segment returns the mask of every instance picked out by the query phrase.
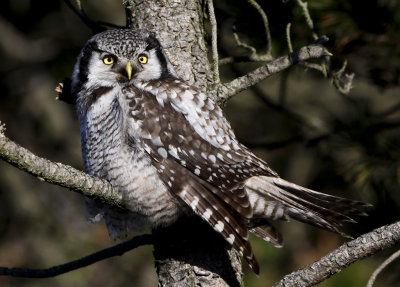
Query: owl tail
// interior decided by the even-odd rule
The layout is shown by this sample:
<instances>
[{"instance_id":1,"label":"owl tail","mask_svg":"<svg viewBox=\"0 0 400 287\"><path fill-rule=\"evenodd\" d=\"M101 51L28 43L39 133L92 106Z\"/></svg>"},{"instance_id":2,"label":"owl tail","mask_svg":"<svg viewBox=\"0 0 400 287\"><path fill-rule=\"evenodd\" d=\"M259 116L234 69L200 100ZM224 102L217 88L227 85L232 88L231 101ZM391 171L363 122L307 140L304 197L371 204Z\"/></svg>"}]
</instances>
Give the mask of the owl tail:
<instances>
[{"instance_id":1,"label":"owl tail","mask_svg":"<svg viewBox=\"0 0 400 287\"><path fill-rule=\"evenodd\" d=\"M249 230L256 235L268 241L277 245L281 245L280 236L274 228L266 221L270 219L281 219L287 220L290 218L339 234L344 237L351 238L350 236L339 230L343 222L355 222L350 216L366 216L367 214L357 208L371 207L370 204L317 192L286 181L278 177L259 176L250 178L247 182L245 186L254 210L254 216L260 224L256 224Z\"/></svg>"}]
</instances>

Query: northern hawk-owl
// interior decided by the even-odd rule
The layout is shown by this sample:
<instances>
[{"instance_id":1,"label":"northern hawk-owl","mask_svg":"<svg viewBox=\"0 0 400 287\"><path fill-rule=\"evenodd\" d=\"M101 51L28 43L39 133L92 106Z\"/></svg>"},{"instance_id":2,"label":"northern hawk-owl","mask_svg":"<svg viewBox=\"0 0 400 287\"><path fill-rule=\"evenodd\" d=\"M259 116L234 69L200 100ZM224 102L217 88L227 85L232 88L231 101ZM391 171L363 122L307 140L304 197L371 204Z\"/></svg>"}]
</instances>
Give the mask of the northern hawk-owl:
<instances>
[{"instance_id":1,"label":"northern hawk-owl","mask_svg":"<svg viewBox=\"0 0 400 287\"><path fill-rule=\"evenodd\" d=\"M278 247L282 246L281 234L270 224L272 220L293 218L343 235L339 228L342 222L353 220L347 216L364 214L353 206L365 205L359 202L320 193L286 181L278 176L267 164L239 142L219 106L197 88L190 85L177 76L157 39L145 30L120 29L106 31L94 36L86 43L77 60L72 77L72 92L76 97L77 109L81 130L82 152L86 173L108 180L122 195L125 209L119 209L92 199L87 199L88 209L94 220L104 218L110 234L115 237L124 237L129 230L140 228L144 223L153 227L170 225L181 216L195 215L201 217L219 233L238 251L242 254L254 271L258 274L258 265L248 241L249 231Z\"/></svg>"}]
</instances>

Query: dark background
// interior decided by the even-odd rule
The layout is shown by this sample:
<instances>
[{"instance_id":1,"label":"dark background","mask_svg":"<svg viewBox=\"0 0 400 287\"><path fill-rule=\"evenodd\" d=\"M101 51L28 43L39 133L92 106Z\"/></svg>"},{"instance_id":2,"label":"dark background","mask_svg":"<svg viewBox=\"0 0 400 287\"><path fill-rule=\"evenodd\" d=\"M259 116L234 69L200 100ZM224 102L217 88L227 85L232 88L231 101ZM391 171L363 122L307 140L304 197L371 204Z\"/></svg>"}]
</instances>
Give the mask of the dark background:
<instances>
[{"instance_id":1,"label":"dark background","mask_svg":"<svg viewBox=\"0 0 400 287\"><path fill-rule=\"evenodd\" d=\"M382 225L399 220L400 192L400 124L400 4L397 0L355 1L312 0L308 3L317 34L329 36L330 40L327 46L334 55L331 65L339 70L344 60L348 60L348 71L356 74L351 93L346 96L339 93L321 73L298 66L266 80L252 89L235 96L226 106L225 111L240 140L271 165L283 178L323 192L345 196L375 204L368 218L359 218L359 224L348 224L344 228L349 234L356 236ZM76 56L91 33L67 7L62 1L4 0L0 12L0 119L7 127L7 136L40 156L82 169L78 121L73 107L55 100L55 88L62 79L71 75ZM111 245L103 223L91 225L86 221L83 200L80 195L43 182L5 163L0 161L0 266L42 268L64 263ZM285 245L284 249L276 249L255 237L252 242L261 266L261 278L247 271L246 286L270 286L284 275L321 257L345 241L336 235L294 222L277 224L284 237ZM141 247L123 256L107 260L86 268L50 279L24 279L0 277L0 286L156 286L157 280L153 264L151 247ZM261 52L265 50L266 43L261 16L244 0L216 1L221 57L245 55L247 51L236 46L231 32L234 24L242 40L254 46ZM286 23L292 22L292 39L294 50L314 41L295 0L285 1L259 1L268 15L273 41L273 56L288 54L285 36ZM373 257L356 263L319 286L365 286L369 276L382 260L394 252L393 248ZM123 25L125 20L120 1L105 0L97 1L82 1L87 12L92 18ZM395 262L378 279L377 286L399 286L400 265ZM222 79L226 81L253 69L260 64L242 64L221 66Z\"/></svg>"}]
</instances>

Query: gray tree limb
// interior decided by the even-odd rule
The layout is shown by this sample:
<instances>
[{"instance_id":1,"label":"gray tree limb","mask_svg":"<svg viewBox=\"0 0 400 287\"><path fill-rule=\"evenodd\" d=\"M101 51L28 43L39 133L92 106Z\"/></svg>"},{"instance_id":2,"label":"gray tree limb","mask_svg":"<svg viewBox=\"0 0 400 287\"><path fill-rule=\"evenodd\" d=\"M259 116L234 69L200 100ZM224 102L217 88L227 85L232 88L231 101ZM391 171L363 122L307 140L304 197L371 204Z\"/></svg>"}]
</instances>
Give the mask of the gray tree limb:
<instances>
[{"instance_id":1,"label":"gray tree limb","mask_svg":"<svg viewBox=\"0 0 400 287\"><path fill-rule=\"evenodd\" d=\"M260 82L270 76L278 73L298 63L331 55L322 44L327 42L328 40L327 36L322 36L313 44L303 47L297 51L293 52L288 55L280 57L268 63L241 77L235 79L228 83L226 83L220 86L217 91L217 97L219 102L225 102L234 95Z\"/></svg>"},{"instance_id":2,"label":"gray tree limb","mask_svg":"<svg viewBox=\"0 0 400 287\"><path fill-rule=\"evenodd\" d=\"M272 287L302 287L313 286L325 280L331 276L339 272L351 264L366 257L370 256L382 250L390 247L400 242L400 221L399 221L390 225L384 226L374 230L359 237L342 245L319 260L305 267L286 276Z\"/></svg>"},{"instance_id":3,"label":"gray tree limb","mask_svg":"<svg viewBox=\"0 0 400 287\"><path fill-rule=\"evenodd\" d=\"M12 165L46 182L64 187L89 197L96 197L111 205L123 207L122 200L116 189L111 186L111 184L106 181L89 175L70 166L60 163L56 163L36 155L11 140L1 130L0 135L0 158Z\"/></svg>"}]
</instances>

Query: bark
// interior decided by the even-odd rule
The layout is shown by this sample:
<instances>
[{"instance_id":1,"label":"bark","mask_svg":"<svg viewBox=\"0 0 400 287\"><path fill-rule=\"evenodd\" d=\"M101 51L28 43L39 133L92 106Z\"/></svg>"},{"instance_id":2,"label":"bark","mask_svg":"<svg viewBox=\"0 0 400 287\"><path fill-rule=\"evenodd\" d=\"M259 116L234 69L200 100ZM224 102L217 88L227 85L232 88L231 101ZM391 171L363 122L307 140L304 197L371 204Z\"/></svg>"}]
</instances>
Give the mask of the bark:
<instances>
[{"instance_id":1,"label":"bark","mask_svg":"<svg viewBox=\"0 0 400 287\"><path fill-rule=\"evenodd\" d=\"M204 16L203 12L202 1L198 0L160 0L150 1L134 0L133 15L136 27L149 30L159 39L170 60L179 76L203 91L207 90L211 87L212 81L212 74L210 65L207 56L207 48L205 40L205 34L203 22Z\"/></svg>"},{"instance_id":2,"label":"bark","mask_svg":"<svg viewBox=\"0 0 400 287\"><path fill-rule=\"evenodd\" d=\"M275 284L273 287L302 287L313 286L325 280L331 276L339 272L351 264L366 257L370 256L382 250L390 247L400 242L400 222L397 222L390 225L381 227L372 231L344 244L319 260L297 271L285 276L282 280Z\"/></svg>"},{"instance_id":3,"label":"bark","mask_svg":"<svg viewBox=\"0 0 400 287\"><path fill-rule=\"evenodd\" d=\"M4 133L0 130L0 158L22 170L25 171L41 180L64 187L68 188L74 191L82 194L88 197L97 197L108 204L123 207L122 202L122 198L116 189L112 187L110 183L106 181L89 175L70 166L60 163L56 163L36 155L7 138Z\"/></svg>"},{"instance_id":4,"label":"bark","mask_svg":"<svg viewBox=\"0 0 400 287\"><path fill-rule=\"evenodd\" d=\"M159 281L159 286L241 286L242 276L240 258L220 236L200 220L195 218L182 220L170 227L159 230L154 230L154 254ZM205 42L203 20L204 19L202 1L196 0L166 0L150 1L134 0L133 14L136 27L150 30L159 39L178 75L204 92L212 88L212 71L207 56L207 47Z\"/></svg>"},{"instance_id":5,"label":"bark","mask_svg":"<svg viewBox=\"0 0 400 287\"><path fill-rule=\"evenodd\" d=\"M154 244L154 256L159 282L159 286L175 286L173 287L196 286L225 287L225 286L238 287L242 286L241 258L238 255L225 240L200 218L196 217L190 218L183 218L173 225L167 228L153 230Z\"/></svg>"}]
</instances>

